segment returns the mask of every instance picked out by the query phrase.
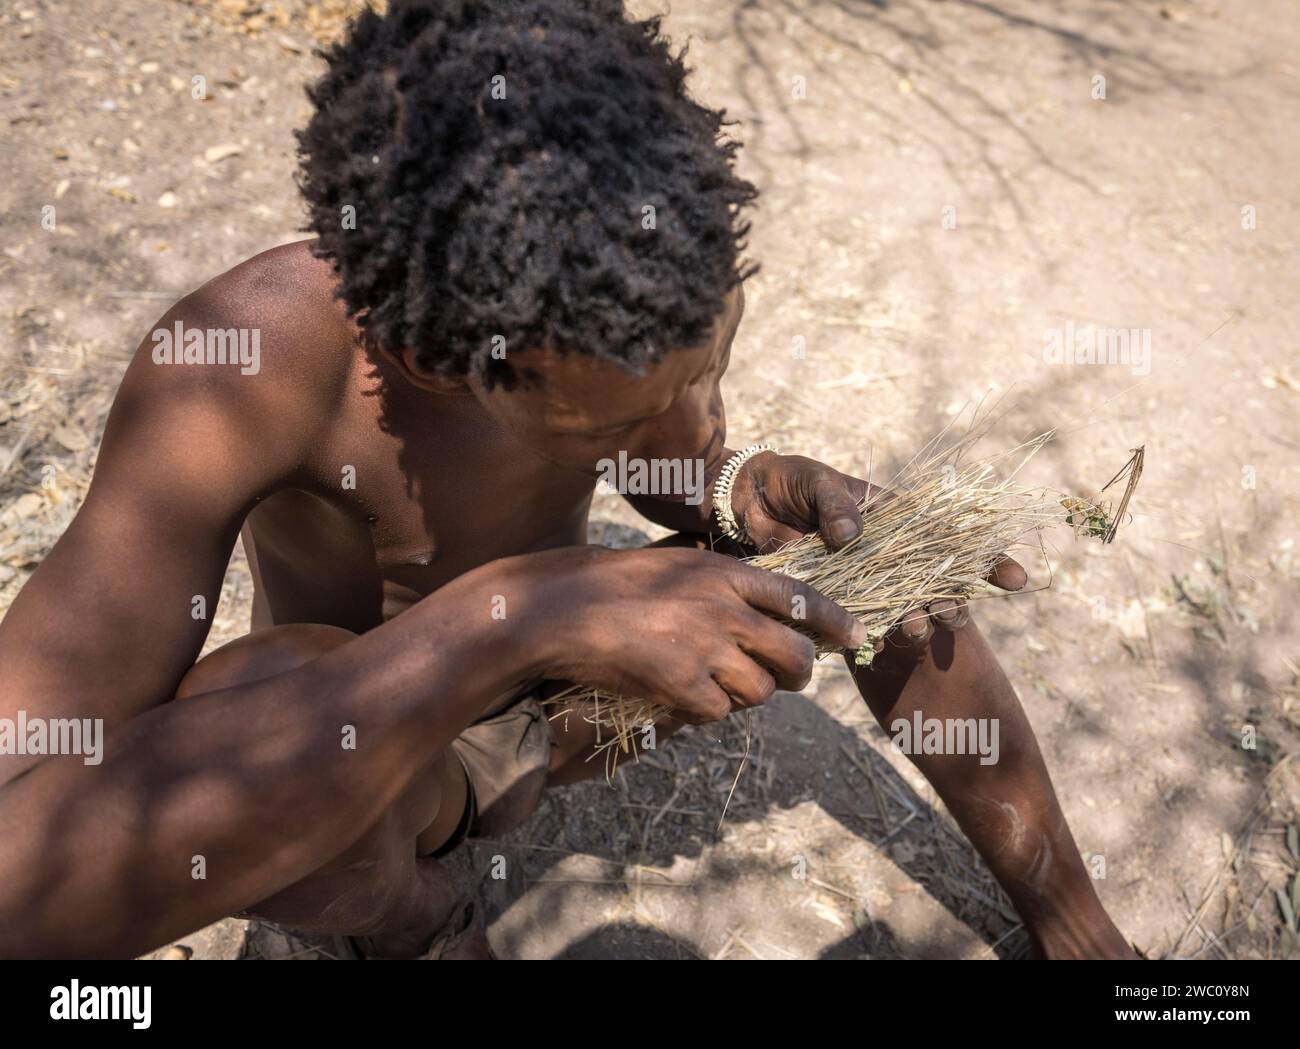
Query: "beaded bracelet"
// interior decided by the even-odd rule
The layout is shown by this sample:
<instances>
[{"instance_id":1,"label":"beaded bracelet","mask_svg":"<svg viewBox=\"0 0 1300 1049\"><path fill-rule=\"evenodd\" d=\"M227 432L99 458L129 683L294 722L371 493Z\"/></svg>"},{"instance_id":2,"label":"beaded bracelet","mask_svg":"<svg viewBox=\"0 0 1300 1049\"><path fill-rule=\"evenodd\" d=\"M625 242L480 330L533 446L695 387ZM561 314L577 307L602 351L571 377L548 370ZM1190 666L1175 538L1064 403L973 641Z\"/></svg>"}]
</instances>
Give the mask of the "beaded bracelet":
<instances>
[{"instance_id":1,"label":"beaded bracelet","mask_svg":"<svg viewBox=\"0 0 1300 1049\"><path fill-rule=\"evenodd\" d=\"M751 458L764 451L777 451L772 444L764 442L755 444L733 454L723 466L714 487L712 500L717 519L724 535L737 542L748 543L748 538L743 528L739 524L731 507L731 492L740 468Z\"/></svg>"}]
</instances>

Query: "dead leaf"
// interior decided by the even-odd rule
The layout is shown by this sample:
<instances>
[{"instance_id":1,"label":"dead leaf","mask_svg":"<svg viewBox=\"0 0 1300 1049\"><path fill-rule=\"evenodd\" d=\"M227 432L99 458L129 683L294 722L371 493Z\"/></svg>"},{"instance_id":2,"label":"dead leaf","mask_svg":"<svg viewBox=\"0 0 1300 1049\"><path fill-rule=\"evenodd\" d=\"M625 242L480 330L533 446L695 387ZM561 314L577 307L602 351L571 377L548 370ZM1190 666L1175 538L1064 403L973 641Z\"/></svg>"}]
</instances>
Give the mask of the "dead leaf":
<instances>
[{"instance_id":1,"label":"dead leaf","mask_svg":"<svg viewBox=\"0 0 1300 1049\"><path fill-rule=\"evenodd\" d=\"M35 514L46 504L41 496L34 493L25 493L16 500L6 509L0 513L0 526L8 524L31 517Z\"/></svg>"},{"instance_id":2,"label":"dead leaf","mask_svg":"<svg viewBox=\"0 0 1300 1049\"><path fill-rule=\"evenodd\" d=\"M1279 369L1264 374L1261 378L1262 384L1269 389L1285 389L1295 392L1300 390L1300 382L1284 369Z\"/></svg>"}]
</instances>

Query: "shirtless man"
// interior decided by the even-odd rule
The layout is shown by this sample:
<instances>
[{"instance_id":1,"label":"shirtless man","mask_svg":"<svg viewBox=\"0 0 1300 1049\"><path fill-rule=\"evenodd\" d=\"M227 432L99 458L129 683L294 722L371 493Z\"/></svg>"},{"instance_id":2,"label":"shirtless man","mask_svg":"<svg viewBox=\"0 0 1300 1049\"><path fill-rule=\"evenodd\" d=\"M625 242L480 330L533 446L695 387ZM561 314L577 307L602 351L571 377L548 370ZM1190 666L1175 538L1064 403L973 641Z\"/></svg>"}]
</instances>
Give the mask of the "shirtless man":
<instances>
[{"instance_id":1,"label":"shirtless man","mask_svg":"<svg viewBox=\"0 0 1300 1049\"><path fill-rule=\"evenodd\" d=\"M393 0L387 16L362 15L311 93L316 112L300 138L303 188L316 238L259 254L181 300L145 338L118 391L85 505L0 623L0 718L103 718L104 759L5 754L0 768L0 956L135 956L236 912L345 937L364 956L481 957L487 945L438 859L467 835L496 835L526 818L543 790L592 773L590 727L546 722L537 704L539 682L571 679L672 706L660 739L683 721L712 721L808 683L813 645L787 624L800 597L809 629L849 650L864 642L863 628L820 594L699 547L722 530L710 498L630 496L645 518L693 538L673 546L616 552L582 545L600 459L702 460L710 486L728 459L720 385L743 308L742 213L756 192L731 170L736 146L720 136L721 115L687 98L682 65L652 23L628 21L615 0ZM878 719L950 716L1000 718L1001 761L953 755L914 758L1011 896L1042 956L1130 954L1093 892L1016 695L964 608L942 607L911 614L856 682ZM838 546L857 534L864 483L803 457L762 452L743 462L728 504L749 543L766 547L813 529ZM234 542L241 531L257 587L250 633L197 662ZM206 330L244 332L242 365L180 351ZM994 581L1015 589L1024 572L1005 561Z\"/></svg>"}]
</instances>

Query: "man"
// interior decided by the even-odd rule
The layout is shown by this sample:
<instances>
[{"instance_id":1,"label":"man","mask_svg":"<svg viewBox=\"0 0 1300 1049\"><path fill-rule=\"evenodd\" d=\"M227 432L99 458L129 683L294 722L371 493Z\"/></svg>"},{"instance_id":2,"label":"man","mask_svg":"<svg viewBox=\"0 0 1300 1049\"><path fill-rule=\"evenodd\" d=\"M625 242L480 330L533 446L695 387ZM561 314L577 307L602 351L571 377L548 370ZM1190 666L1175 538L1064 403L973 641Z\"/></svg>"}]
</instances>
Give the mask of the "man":
<instances>
[{"instance_id":1,"label":"man","mask_svg":"<svg viewBox=\"0 0 1300 1049\"><path fill-rule=\"evenodd\" d=\"M835 547L858 534L864 483L800 456L725 448L720 382L743 309L743 213L756 191L731 170L737 145L721 137L722 117L686 96L684 67L652 22L629 21L615 0L397 0L386 15L363 14L311 93L316 112L300 138L303 188L316 238L251 258L179 302L143 341L111 411L92 486L79 514L0 624L0 716L45 724L59 718L104 719L102 762L34 753L0 756L0 954L134 956L237 911L346 938L349 949L370 957L484 957L486 939L438 860L468 835L497 835L527 817L543 789L591 774L591 726L547 721L537 700L542 682L575 681L669 705L660 739L685 722L712 721L809 681L814 649L792 621L849 651L865 642L862 625L812 590L703 548L721 534L766 548L815 528ZM987 767L973 754L914 758L1011 895L1041 955L1129 954L1093 893L1018 700L964 608L942 607L910 614L857 684L877 717L999 718L1002 759ZM701 461L709 491L628 495L646 518L688 537L665 547L615 552L581 545L600 462ZM241 530L256 585L251 633L196 662L233 545ZM994 581L1016 589L1024 572L1005 561Z\"/></svg>"}]
</instances>

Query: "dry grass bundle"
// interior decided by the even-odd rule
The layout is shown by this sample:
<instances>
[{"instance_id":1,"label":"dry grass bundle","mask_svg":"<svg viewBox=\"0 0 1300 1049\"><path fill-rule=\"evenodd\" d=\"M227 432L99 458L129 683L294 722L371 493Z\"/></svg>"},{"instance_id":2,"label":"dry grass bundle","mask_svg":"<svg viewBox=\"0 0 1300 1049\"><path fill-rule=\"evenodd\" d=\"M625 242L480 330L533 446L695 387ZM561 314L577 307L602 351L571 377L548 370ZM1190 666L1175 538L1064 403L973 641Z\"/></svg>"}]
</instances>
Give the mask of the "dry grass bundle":
<instances>
[{"instance_id":1,"label":"dry grass bundle","mask_svg":"<svg viewBox=\"0 0 1300 1049\"><path fill-rule=\"evenodd\" d=\"M1053 437L1052 431L992 457L969 458L970 450L989 428L983 423L955 441L945 443L947 431L934 439L884 487L874 490L862 503L864 529L859 537L838 551L830 551L816 534L803 536L778 550L745 558L746 563L803 580L842 606L867 626L869 639L856 655L859 665L871 664L876 644L911 610L942 600L967 601L1003 593L985 580L1002 556L1029 545L1040 550L1042 530L1065 524L1079 535L1112 541L1141 471L1143 449L1136 449L1129 461L1102 491L1126 482L1118 511L1097 498L1083 499L1051 489L1022 486L1015 479L1027 461ZM622 756L636 753L635 738L670 712L664 706L575 685L549 700L559 718L572 713L599 727L601 741L598 748L611 775ZM820 656L837 651L814 636Z\"/></svg>"}]
</instances>

